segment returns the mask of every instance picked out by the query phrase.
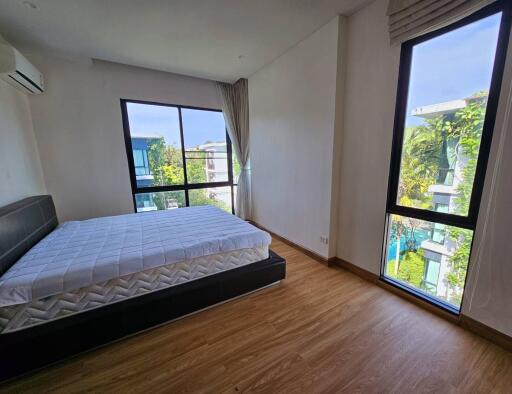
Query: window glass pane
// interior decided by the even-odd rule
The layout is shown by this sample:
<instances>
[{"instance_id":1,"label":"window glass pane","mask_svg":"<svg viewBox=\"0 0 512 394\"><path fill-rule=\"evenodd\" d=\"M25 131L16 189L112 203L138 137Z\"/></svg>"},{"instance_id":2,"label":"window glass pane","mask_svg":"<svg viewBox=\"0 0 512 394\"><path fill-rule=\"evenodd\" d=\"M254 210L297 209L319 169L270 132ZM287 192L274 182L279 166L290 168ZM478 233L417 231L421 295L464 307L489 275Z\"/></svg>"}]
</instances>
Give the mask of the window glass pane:
<instances>
[{"instance_id":1,"label":"window glass pane","mask_svg":"<svg viewBox=\"0 0 512 394\"><path fill-rule=\"evenodd\" d=\"M189 200L190 206L207 205L213 205L226 211L230 213L232 212L231 194L231 187L219 187L200 189L195 189L189 190Z\"/></svg>"},{"instance_id":2,"label":"window glass pane","mask_svg":"<svg viewBox=\"0 0 512 394\"><path fill-rule=\"evenodd\" d=\"M425 280L427 283L437 287L440 270L440 262L435 260L429 259L427 259L427 270L425 276Z\"/></svg>"},{"instance_id":3,"label":"window glass pane","mask_svg":"<svg viewBox=\"0 0 512 394\"><path fill-rule=\"evenodd\" d=\"M174 107L134 103L127 103L128 116L134 160L136 180L138 188L157 186L182 185L184 182L178 109Z\"/></svg>"},{"instance_id":4,"label":"window glass pane","mask_svg":"<svg viewBox=\"0 0 512 394\"><path fill-rule=\"evenodd\" d=\"M209 150L198 151L189 150L186 157L187 173L187 180L189 184L219 182L225 182L229 180L228 175L228 168L227 153L214 152Z\"/></svg>"},{"instance_id":5,"label":"window glass pane","mask_svg":"<svg viewBox=\"0 0 512 394\"><path fill-rule=\"evenodd\" d=\"M241 168L240 163L237 158L235 153L232 154L232 158L233 178L233 182L234 184L238 184L238 179L240 174Z\"/></svg>"},{"instance_id":6,"label":"window glass pane","mask_svg":"<svg viewBox=\"0 0 512 394\"><path fill-rule=\"evenodd\" d=\"M235 215L236 213L236 203L237 193L238 185L234 185L233 188L233 201L235 205L234 207Z\"/></svg>"},{"instance_id":7,"label":"window glass pane","mask_svg":"<svg viewBox=\"0 0 512 394\"><path fill-rule=\"evenodd\" d=\"M433 229L437 223L396 215L391 215L388 236L385 271L386 276L434 297L459 309L462 297L473 234L473 231L450 226L444 226L444 235L441 243L433 239L434 235Z\"/></svg>"},{"instance_id":8,"label":"window glass pane","mask_svg":"<svg viewBox=\"0 0 512 394\"><path fill-rule=\"evenodd\" d=\"M143 150L139 149L133 149L133 151L134 163L135 167L143 167L144 165L143 154Z\"/></svg>"},{"instance_id":9,"label":"window glass pane","mask_svg":"<svg viewBox=\"0 0 512 394\"><path fill-rule=\"evenodd\" d=\"M436 223L433 225L431 237L432 241L442 244L444 243L445 235L445 228L444 224Z\"/></svg>"},{"instance_id":10,"label":"window glass pane","mask_svg":"<svg viewBox=\"0 0 512 394\"><path fill-rule=\"evenodd\" d=\"M147 150L135 149L133 149L133 153L134 161L135 172L137 176L148 175L150 175L149 167L148 163L147 154Z\"/></svg>"},{"instance_id":11,"label":"window glass pane","mask_svg":"<svg viewBox=\"0 0 512 394\"><path fill-rule=\"evenodd\" d=\"M501 17L500 13L485 18L417 45L413 47L410 77L397 200L398 205L467 216L476 168L496 49ZM445 210L436 209L436 200L444 198Z\"/></svg>"},{"instance_id":12,"label":"window glass pane","mask_svg":"<svg viewBox=\"0 0 512 394\"><path fill-rule=\"evenodd\" d=\"M171 209L180 208L185 206L185 191L169 191L167 192L143 193L135 194L136 206L137 212L142 212L158 210Z\"/></svg>"},{"instance_id":13,"label":"window glass pane","mask_svg":"<svg viewBox=\"0 0 512 394\"><path fill-rule=\"evenodd\" d=\"M222 112L191 109L184 109L182 111L182 116L188 183L193 184L215 182L225 182L229 180L228 175L226 129Z\"/></svg>"}]
</instances>

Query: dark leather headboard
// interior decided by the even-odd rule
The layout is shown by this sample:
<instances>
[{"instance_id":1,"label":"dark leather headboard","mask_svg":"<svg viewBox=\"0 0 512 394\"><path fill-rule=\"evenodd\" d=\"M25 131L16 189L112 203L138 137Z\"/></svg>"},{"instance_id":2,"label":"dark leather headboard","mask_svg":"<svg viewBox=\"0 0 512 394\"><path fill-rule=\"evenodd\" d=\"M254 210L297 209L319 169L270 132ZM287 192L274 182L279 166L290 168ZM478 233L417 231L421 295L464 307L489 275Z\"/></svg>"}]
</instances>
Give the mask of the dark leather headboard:
<instances>
[{"instance_id":1,"label":"dark leather headboard","mask_svg":"<svg viewBox=\"0 0 512 394\"><path fill-rule=\"evenodd\" d=\"M0 276L6 271L21 257L38 242L55 228L58 224L55 208L52 197L48 195L30 197L0 208Z\"/></svg>"}]
</instances>

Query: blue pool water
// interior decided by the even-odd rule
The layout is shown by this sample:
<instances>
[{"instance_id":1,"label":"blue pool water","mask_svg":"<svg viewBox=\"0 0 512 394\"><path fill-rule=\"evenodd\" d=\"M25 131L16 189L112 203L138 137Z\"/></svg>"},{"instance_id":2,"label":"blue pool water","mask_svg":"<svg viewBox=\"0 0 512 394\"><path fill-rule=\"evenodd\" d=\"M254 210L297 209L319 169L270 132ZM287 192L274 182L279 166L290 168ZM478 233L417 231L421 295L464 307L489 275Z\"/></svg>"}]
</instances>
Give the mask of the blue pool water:
<instances>
[{"instance_id":1,"label":"blue pool water","mask_svg":"<svg viewBox=\"0 0 512 394\"><path fill-rule=\"evenodd\" d=\"M421 242L425 240L430 238L430 233L425 230L415 230L416 247L419 248L421 244ZM397 244L396 240L392 240L394 241L389 244L387 256L387 261L394 259L396 255L396 250ZM401 253L407 249L407 237L401 237L400 248Z\"/></svg>"}]
</instances>

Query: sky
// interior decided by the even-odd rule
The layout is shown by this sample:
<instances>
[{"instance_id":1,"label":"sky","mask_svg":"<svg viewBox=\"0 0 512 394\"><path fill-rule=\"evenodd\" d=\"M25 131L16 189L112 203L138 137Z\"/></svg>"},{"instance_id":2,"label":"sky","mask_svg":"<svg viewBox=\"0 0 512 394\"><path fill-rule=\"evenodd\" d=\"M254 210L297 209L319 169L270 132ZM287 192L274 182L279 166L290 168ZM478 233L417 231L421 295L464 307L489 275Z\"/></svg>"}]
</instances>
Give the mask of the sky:
<instances>
[{"instance_id":1,"label":"sky","mask_svg":"<svg viewBox=\"0 0 512 394\"><path fill-rule=\"evenodd\" d=\"M131 134L156 135L163 136L168 145L180 146L180 134L178 109L174 107L133 103L128 103L127 106ZM225 141L226 134L226 130L223 116L221 112L188 109L182 108L182 115L184 134L184 140L186 149L195 147L208 141L213 142Z\"/></svg>"},{"instance_id":2,"label":"sky","mask_svg":"<svg viewBox=\"0 0 512 394\"><path fill-rule=\"evenodd\" d=\"M421 118L410 116L412 109L417 107L470 97L475 92L489 89L501 17L501 13L486 18L415 46L413 52L406 122L407 126L422 124Z\"/></svg>"}]
</instances>

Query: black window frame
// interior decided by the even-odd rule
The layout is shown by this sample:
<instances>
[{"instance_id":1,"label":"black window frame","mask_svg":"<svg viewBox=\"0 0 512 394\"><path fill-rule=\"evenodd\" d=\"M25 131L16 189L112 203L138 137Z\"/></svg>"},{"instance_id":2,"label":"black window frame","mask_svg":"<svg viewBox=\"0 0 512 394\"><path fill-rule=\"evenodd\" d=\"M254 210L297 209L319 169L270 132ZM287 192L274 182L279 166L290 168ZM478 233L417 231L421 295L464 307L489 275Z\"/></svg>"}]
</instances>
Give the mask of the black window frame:
<instances>
[{"instance_id":1,"label":"black window frame","mask_svg":"<svg viewBox=\"0 0 512 394\"><path fill-rule=\"evenodd\" d=\"M464 295L459 309L455 308L450 304L428 296L417 290L385 275L388 234L390 226L391 215L397 215L476 231L479 210L482 196L500 95L511 29L511 21L512 5L505 0L499 0L462 19L447 26L402 43L401 49L393 133L392 147L389 173L383 248L381 262L380 279L417 297L456 315L460 314L464 299ZM416 45L435 38L502 11L502 17L497 42L495 57L481 139L480 146L472 192L467 216L440 212L424 209L402 206L397 203L398 191L407 106L412 61L413 49Z\"/></svg>"},{"instance_id":2,"label":"black window frame","mask_svg":"<svg viewBox=\"0 0 512 394\"><path fill-rule=\"evenodd\" d=\"M127 155L134 210L137 214L136 197L137 194L175 191L184 191L186 207L190 207L189 194L189 190L219 187L230 187L231 193L231 208L232 214L235 214L234 194L234 187L238 185L233 182L233 161L232 144L226 128L226 133L228 177L228 181L196 183L189 184L187 178L186 157L184 142L184 133L182 117L182 109L186 109L216 112L222 113L222 110L218 109L191 106L132 99L125 99L120 99L125 146ZM152 186L150 187L138 187L136 178L131 137L127 106L128 103L150 105L176 108L178 110L183 169L184 175L184 181L183 185Z\"/></svg>"}]
</instances>

